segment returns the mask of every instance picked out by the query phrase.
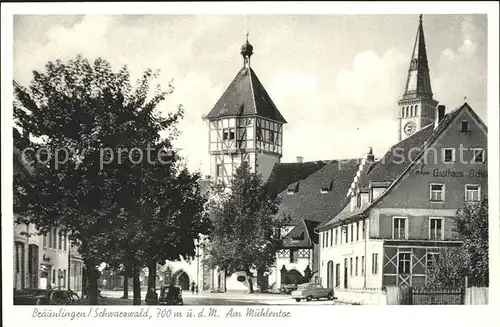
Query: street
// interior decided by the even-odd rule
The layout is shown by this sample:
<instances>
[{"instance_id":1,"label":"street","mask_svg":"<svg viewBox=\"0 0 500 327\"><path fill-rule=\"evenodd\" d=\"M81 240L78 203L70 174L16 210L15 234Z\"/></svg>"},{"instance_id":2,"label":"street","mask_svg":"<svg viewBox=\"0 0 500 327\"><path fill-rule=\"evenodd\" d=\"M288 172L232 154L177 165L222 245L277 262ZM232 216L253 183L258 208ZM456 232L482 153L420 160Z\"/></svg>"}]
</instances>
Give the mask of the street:
<instances>
[{"instance_id":1,"label":"street","mask_svg":"<svg viewBox=\"0 0 500 327\"><path fill-rule=\"evenodd\" d=\"M333 305L335 301L323 300L314 300L310 302L302 301L299 303L292 299L290 295L278 294L268 294L256 293L252 294L244 293L201 293L197 295L186 291L183 293L184 305L241 305L245 306L252 305ZM120 299L124 292L120 291L104 291L103 289L102 294L104 298L100 300L100 305L132 305L132 293L129 293L129 299ZM145 305L144 299L145 293L144 290L141 294L143 305Z\"/></svg>"}]
</instances>

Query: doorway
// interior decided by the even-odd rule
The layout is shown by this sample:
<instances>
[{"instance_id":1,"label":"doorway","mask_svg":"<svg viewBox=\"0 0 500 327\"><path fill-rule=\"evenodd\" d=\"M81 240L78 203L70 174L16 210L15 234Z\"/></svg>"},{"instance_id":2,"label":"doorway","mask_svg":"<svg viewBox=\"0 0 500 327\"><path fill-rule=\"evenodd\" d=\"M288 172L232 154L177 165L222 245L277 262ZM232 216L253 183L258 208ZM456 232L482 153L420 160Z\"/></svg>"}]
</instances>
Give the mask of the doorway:
<instances>
[{"instance_id":1,"label":"doorway","mask_svg":"<svg viewBox=\"0 0 500 327\"><path fill-rule=\"evenodd\" d=\"M340 287L340 264L336 264L335 267L336 265L335 272L335 287Z\"/></svg>"},{"instance_id":2,"label":"doorway","mask_svg":"<svg viewBox=\"0 0 500 327\"><path fill-rule=\"evenodd\" d=\"M333 288L333 265L334 267L333 261L329 261L327 265L327 288Z\"/></svg>"},{"instance_id":3,"label":"doorway","mask_svg":"<svg viewBox=\"0 0 500 327\"><path fill-rule=\"evenodd\" d=\"M348 258L344 259L344 288L348 289L348 261L347 259Z\"/></svg>"},{"instance_id":4,"label":"doorway","mask_svg":"<svg viewBox=\"0 0 500 327\"><path fill-rule=\"evenodd\" d=\"M188 276L186 272L182 272L178 277L178 284L182 289L183 290L189 290L189 285L190 281Z\"/></svg>"}]
</instances>

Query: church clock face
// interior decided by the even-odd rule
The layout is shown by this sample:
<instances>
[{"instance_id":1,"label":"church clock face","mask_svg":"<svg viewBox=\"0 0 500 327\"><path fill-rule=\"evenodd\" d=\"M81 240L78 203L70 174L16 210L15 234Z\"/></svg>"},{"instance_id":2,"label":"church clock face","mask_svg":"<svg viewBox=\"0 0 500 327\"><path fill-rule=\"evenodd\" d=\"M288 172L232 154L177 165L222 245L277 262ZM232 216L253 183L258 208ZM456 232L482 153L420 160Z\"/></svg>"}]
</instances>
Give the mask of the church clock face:
<instances>
[{"instance_id":1,"label":"church clock face","mask_svg":"<svg viewBox=\"0 0 500 327\"><path fill-rule=\"evenodd\" d=\"M409 122L405 124L404 128L404 132L408 135L410 135L414 133L416 129L416 124L413 122Z\"/></svg>"}]
</instances>

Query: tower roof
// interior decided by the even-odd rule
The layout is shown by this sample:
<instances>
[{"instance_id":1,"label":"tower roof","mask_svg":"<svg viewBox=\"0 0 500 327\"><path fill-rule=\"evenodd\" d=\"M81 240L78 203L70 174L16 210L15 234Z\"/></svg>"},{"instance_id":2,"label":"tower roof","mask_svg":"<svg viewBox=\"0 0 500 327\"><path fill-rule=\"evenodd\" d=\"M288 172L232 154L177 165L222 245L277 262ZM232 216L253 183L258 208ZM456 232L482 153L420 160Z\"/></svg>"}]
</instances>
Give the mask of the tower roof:
<instances>
[{"instance_id":1,"label":"tower roof","mask_svg":"<svg viewBox=\"0 0 500 327\"><path fill-rule=\"evenodd\" d=\"M286 121L279 111L267 92L255 73L251 67L243 67L238 73L210 112L206 117L208 119L216 119L231 116L257 116L270 119L282 123L286 123Z\"/></svg>"},{"instance_id":2,"label":"tower roof","mask_svg":"<svg viewBox=\"0 0 500 327\"><path fill-rule=\"evenodd\" d=\"M405 98L410 97L424 96L429 97L433 96L430 80L429 68L428 63L422 19L422 14L419 18L419 23L409 68L407 80L403 97Z\"/></svg>"}]
</instances>

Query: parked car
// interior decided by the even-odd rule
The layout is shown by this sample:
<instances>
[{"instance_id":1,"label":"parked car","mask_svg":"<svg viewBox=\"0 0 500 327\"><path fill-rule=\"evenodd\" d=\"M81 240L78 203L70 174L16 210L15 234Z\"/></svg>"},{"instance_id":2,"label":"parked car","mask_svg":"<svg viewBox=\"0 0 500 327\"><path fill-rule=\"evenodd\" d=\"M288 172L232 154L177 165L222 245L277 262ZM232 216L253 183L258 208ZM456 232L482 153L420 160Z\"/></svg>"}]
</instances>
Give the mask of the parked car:
<instances>
[{"instance_id":1,"label":"parked car","mask_svg":"<svg viewBox=\"0 0 500 327\"><path fill-rule=\"evenodd\" d=\"M305 283L298 285L298 289L291 293L293 299L299 302L303 299L307 301L311 301L312 299L316 299L325 298L329 300L334 300L334 292L333 288L325 288L321 285L317 283Z\"/></svg>"},{"instance_id":2,"label":"parked car","mask_svg":"<svg viewBox=\"0 0 500 327\"><path fill-rule=\"evenodd\" d=\"M160 294L158 300L158 305L183 305L182 291L181 287L174 285L163 285L160 290Z\"/></svg>"},{"instance_id":3,"label":"parked car","mask_svg":"<svg viewBox=\"0 0 500 327\"><path fill-rule=\"evenodd\" d=\"M15 291L14 296L14 304L17 305L70 305L77 304L78 300L78 295L70 290L58 289L26 289L21 291Z\"/></svg>"},{"instance_id":4,"label":"parked car","mask_svg":"<svg viewBox=\"0 0 500 327\"><path fill-rule=\"evenodd\" d=\"M281 286L281 291L286 294L290 294L294 291L297 290L297 284L286 284Z\"/></svg>"}]
</instances>

